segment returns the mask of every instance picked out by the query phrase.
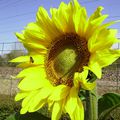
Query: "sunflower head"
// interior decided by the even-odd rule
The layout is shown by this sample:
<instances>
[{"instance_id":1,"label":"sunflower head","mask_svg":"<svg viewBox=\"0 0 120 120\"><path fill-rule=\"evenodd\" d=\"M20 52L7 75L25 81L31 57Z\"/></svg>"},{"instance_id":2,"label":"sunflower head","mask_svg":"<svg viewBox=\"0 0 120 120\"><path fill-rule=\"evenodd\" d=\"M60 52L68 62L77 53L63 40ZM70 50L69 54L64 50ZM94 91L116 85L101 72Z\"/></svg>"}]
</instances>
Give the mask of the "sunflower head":
<instances>
[{"instance_id":1,"label":"sunflower head","mask_svg":"<svg viewBox=\"0 0 120 120\"><path fill-rule=\"evenodd\" d=\"M49 79L53 85L58 85L62 84L70 86L73 86L73 77L75 72L82 72L83 70L83 66L86 66L88 64L89 58L89 54L90 56L87 45L87 41L83 38L79 38L81 37L74 33L66 33L56 38L56 39L52 44L49 49L47 56L46 63L45 62L46 70L47 74Z\"/></svg>"},{"instance_id":2,"label":"sunflower head","mask_svg":"<svg viewBox=\"0 0 120 120\"><path fill-rule=\"evenodd\" d=\"M103 24L102 23L107 17L109 15L102 15L101 10L102 12L103 7L98 7L94 13L88 18L87 14L86 9L79 4L77 0L74 0L74 2L70 2L66 5L63 1L58 8L50 8L51 18L46 10L42 7L39 8L37 13L36 22L29 23L25 29L21 34L16 32L16 35L23 44L28 51L28 55L16 58L11 62L21 62L18 66L25 69L19 73L17 77L22 78L22 80L18 86L20 90L15 99L18 100L23 99L21 113L23 114L27 112L33 112L39 109L47 103L52 112L52 120L56 120L60 118L62 112L69 113L71 120L84 120L84 111L82 103L78 96L78 92L81 88L85 90L90 90L94 88L96 82L90 82L91 77L91 73L98 78L101 78L101 69L111 64L120 57L120 50L113 50L112 47L113 44L120 41L115 37L118 32L114 29L108 29L108 27L116 22L111 22Z\"/></svg>"}]
</instances>

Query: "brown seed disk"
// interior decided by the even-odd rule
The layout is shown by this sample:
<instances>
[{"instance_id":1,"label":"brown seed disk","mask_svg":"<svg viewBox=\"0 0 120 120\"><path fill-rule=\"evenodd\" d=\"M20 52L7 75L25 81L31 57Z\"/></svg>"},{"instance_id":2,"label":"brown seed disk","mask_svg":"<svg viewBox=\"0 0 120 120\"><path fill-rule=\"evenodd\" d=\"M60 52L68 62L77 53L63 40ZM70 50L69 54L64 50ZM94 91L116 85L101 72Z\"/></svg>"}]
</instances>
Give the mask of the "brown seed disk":
<instances>
[{"instance_id":1,"label":"brown seed disk","mask_svg":"<svg viewBox=\"0 0 120 120\"><path fill-rule=\"evenodd\" d=\"M80 38L80 36L74 33L67 33L65 34L64 34L55 39L51 45L48 49L48 52L45 64L47 76L51 83L55 86L62 84L72 87L73 85L73 81L74 73L77 72L82 72L83 68L83 66L85 66L87 65L89 61L90 53L89 53L86 39L82 38ZM72 51L70 51L71 53L74 52L76 56L75 59L75 63L73 63L73 64L67 72L65 71L64 73L64 67L59 63L62 62L62 58L61 60L57 59L62 52L66 50L66 49L70 49ZM67 56L68 58L69 56L69 52ZM72 58L68 60L72 60L74 58ZM63 59L65 59L64 57Z\"/></svg>"}]
</instances>

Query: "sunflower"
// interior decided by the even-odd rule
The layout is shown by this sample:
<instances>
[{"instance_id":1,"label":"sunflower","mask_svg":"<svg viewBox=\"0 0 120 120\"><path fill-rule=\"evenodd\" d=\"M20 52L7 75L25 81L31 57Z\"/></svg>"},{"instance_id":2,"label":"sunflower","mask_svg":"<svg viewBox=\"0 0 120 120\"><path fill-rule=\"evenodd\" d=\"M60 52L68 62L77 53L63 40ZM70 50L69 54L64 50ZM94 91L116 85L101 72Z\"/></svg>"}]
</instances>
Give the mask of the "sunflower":
<instances>
[{"instance_id":1,"label":"sunflower","mask_svg":"<svg viewBox=\"0 0 120 120\"><path fill-rule=\"evenodd\" d=\"M12 62L20 62L19 67L24 68L17 76L18 78L22 78L18 86L20 92L16 94L15 100L17 101L23 99L22 104L21 114L28 112L33 112L38 110L46 104L48 104L48 108L52 111L52 120L55 120L59 119L62 113L68 113L71 119L72 120L84 120L84 108L82 102L79 97L78 93L80 89L88 90L92 90L95 86L95 82L90 82L89 72L92 72L97 78L101 78L101 69L111 64L120 57L120 50L113 50L112 47L113 44L120 41L116 38L117 30L113 29L108 29L109 26L115 23L114 21L108 23L102 24L102 23L109 15L102 15L101 12L104 8L102 6L98 7L94 13L88 18L87 14L86 9L79 4L77 0L75 0L66 4L62 1L58 9L54 8L50 9L51 16L49 16L46 10L42 7L39 8L37 13L36 22L29 23L25 29L22 33L16 33L16 35L23 44L28 51L28 55L19 57L12 60Z\"/></svg>"}]
</instances>

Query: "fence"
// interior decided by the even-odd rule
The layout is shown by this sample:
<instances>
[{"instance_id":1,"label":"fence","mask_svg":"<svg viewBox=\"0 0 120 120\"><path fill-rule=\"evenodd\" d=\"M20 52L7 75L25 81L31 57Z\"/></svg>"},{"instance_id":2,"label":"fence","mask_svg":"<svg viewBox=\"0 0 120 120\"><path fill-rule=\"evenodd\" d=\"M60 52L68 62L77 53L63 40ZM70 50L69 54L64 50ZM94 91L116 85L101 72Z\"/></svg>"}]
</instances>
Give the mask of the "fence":
<instances>
[{"instance_id":1,"label":"fence","mask_svg":"<svg viewBox=\"0 0 120 120\"><path fill-rule=\"evenodd\" d=\"M101 95L108 92L115 92L120 93L120 59L115 62L115 63L108 67L104 69L103 70L103 75L102 79L97 81L98 94ZM6 63L9 61L1 60L0 63L1 63L0 70L0 95L4 95L2 94L9 96L10 98L16 93L18 89L17 90L17 85L19 81L13 79L14 77L21 69L16 68L14 67L10 67L6 65L3 65L2 67L2 63ZM13 42L11 43L1 43L0 46L0 56L2 56L4 58L12 53L14 55L10 58L17 56L22 55L26 53L26 51L21 43L17 42ZM119 108L115 110L116 111L112 113L112 115L115 119L113 120L120 120L120 108Z\"/></svg>"}]
</instances>

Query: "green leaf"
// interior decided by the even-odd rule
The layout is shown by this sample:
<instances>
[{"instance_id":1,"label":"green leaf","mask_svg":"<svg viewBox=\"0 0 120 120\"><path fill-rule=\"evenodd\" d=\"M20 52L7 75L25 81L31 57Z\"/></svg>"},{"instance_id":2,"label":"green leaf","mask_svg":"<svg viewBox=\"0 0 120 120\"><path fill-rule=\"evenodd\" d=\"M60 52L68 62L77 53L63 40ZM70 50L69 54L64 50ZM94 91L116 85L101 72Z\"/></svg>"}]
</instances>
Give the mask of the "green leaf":
<instances>
[{"instance_id":1,"label":"green leaf","mask_svg":"<svg viewBox=\"0 0 120 120\"><path fill-rule=\"evenodd\" d=\"M112 93L108 93L106 94L105 94L102 96L101 97L98 101L98 106L99 120L105 120L105 119L110 113L112 111L119 106L120 106L120 94Z\"/></svg>"},{"instance_id":2,"label":"green leaf","mask_svg":"<svg viewBox=\"0 0 120 120\"><path fill-rule=\"evenodd\" d=\"M29 113L22 115L18 113L15 113L9 116L6 120L50 120L50 118L48 118L37 112L33 112L35 113Z\"/></svg>"}]
</instances>

